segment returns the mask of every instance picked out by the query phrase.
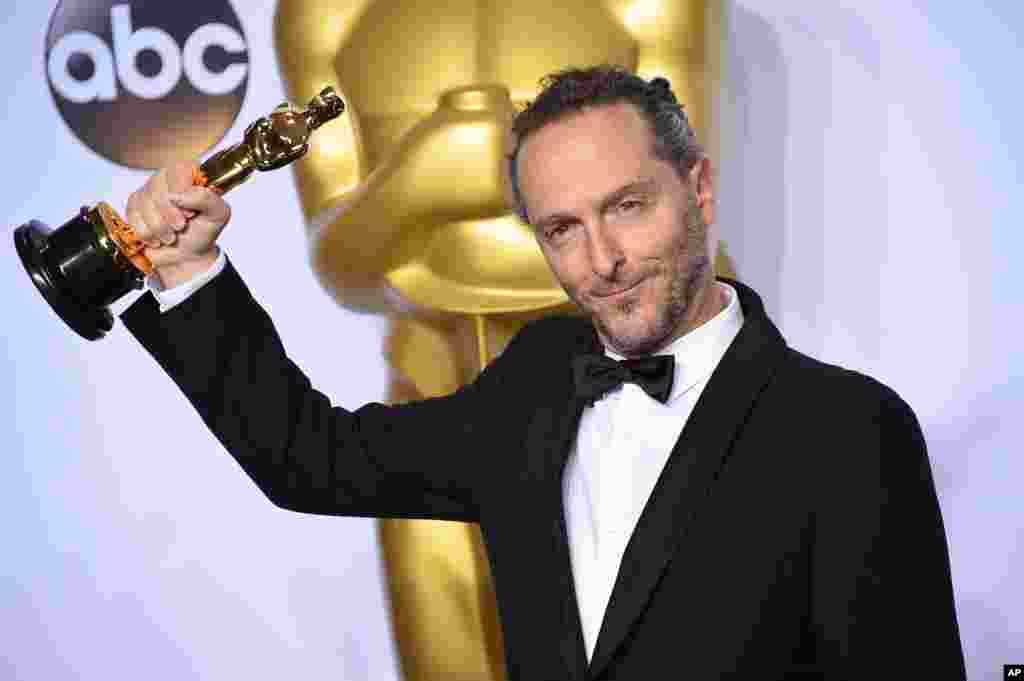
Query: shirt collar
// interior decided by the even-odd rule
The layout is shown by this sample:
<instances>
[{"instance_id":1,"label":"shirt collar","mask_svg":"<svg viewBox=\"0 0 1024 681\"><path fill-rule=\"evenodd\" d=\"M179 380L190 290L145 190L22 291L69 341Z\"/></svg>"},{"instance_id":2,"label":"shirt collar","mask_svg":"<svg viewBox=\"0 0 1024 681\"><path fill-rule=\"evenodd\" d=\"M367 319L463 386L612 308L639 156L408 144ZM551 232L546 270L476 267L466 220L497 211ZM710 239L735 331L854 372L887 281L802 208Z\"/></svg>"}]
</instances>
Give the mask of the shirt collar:
<instances>
[{"instance_id":1,"label":"shirt collar","mask_svg":"<svg viewBox=\"0 0 1024 681\"><path fill-rule=\"evenodd\" d=\"M726 295L727 303L721 311L705 323L680 337L656 354L672 354L675 358L675 373L672 390L667 403L671 403L711 374L742 327L744 319L737 292L728 284L720 281L716 283ZM620 361L625 357L605 348L605 355Z\"/></svg>"}]
</instances>

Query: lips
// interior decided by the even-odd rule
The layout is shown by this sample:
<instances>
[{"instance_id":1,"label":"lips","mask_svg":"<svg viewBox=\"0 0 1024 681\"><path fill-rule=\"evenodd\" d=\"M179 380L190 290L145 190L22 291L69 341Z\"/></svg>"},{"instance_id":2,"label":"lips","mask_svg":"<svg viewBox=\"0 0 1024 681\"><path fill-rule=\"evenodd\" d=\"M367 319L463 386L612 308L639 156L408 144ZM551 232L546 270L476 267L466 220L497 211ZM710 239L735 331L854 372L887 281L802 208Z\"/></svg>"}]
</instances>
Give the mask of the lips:
<instances>
[{"instance_id":1,"label":"lips","mask_svg":"<svg viewBox=\"0 0 1024 681\"><path fill-rule=\"evenodd\" d=\"M624 294L636 288L640 284L642 280L640 280L628 286L615 289L603 290L596 290L591 293L596 298L609 298Z\"/></svg>"}]
</instances>

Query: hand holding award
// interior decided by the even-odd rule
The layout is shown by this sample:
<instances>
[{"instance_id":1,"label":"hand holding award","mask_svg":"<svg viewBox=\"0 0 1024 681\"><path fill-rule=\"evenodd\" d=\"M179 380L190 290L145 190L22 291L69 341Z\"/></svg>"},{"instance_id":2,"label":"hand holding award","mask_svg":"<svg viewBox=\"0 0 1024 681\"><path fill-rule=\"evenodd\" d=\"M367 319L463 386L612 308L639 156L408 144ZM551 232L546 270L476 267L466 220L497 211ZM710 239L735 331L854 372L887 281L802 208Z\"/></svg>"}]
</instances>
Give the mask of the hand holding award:
<instances>
[{"instance_id":1,"label":"hand holding award","mask_svg":"<svg viewBox=\"0 0 1024 681\"><path fill-rule=\"evenodd\" d=\"M226 203L199 187L205 187L220 196L245 181L257 170L265 171L282 167L306 154L310 132L343 113L345 105L330 86L310 101L306 110L297 110L285 103L247 127L242 142L221 151L197 167L182 163L156 175L128 201L127 222L105 203L86 209L54 231L35 220L15 229L14 240L20 258L37 288L65 323L87 340L99 339L113 327L113 316L106 307L133 289L141 288L146 275L159 274L166 282L191 261L193 267L201 263L228 218ZM196 233L177 241L187 227Z\"/></svg>"}]
</instances>

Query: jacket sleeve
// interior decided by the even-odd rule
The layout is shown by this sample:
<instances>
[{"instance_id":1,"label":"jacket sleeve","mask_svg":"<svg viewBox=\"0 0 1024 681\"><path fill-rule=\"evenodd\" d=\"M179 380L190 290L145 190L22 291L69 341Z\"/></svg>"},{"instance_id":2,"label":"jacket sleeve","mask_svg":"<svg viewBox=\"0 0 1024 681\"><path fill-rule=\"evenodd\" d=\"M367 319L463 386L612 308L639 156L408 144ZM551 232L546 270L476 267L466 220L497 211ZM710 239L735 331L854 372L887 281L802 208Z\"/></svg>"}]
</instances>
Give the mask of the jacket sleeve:
<instances>
[{"instance_id":1,"label":"jacket sleeve","mask_svg":"<svg viewBox=\"0 0 1024 681\"><path fill-rule=\"evenodd\" d=\"M273 503L287 509L310 513L361 516L478 520L488 448L480 446L491 409L488 398L501 392L500 358L475 380L450 396L397 406L369 404L351 412L331 404L288 357L267 313L256 302L230 261L222 273L175 308L161 314L152 295L144 295L121 316L128 329L179 386L214 435Z\"/></svg>"},{"instance_id":2,"label":"jacket sleeve","mask_svg":"<svg viewBox=\"0 0 1024 681\"><path fill-rule=\"evenodd\" d=\"M837 451L828 457L831 470L821 477L828 483L818 490L821 499L815 521L815 539L811 559L811 622L825 679L925 678L958 681L965 678L964 660L956 617L946 536L922 432L913 411L892 391L868 378L867 399L854 401L868 407L849 409L846 425L833 433Z\"/></svg>"}]
</instances>

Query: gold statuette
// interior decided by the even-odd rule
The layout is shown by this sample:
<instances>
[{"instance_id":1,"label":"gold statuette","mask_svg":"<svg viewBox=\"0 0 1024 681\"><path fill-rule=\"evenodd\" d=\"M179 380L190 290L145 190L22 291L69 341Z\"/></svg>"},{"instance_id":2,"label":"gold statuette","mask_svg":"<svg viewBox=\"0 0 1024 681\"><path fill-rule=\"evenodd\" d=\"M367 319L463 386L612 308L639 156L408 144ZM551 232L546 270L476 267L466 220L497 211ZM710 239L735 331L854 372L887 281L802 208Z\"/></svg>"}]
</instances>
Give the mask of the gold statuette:
<instances>
[{"instance_id":1,"label":"gold statuette","mask_svg":"<svg viewBox=\"0 0 1024 681\"><path fill-rule=\"evenodd\" d=\"M91 209L83 208L79 214L54 230L35 220L18 227L14 234L16 248L26 270L40 292L55 311L76 333L89 340L101 338L113 327L113 316L107 307L133 289L141 288L146 275L153 273L153 266L145 254L145 246L130 225L107 204L102 201ZM243 183L257 170L264 171L280 168L300 158L308 151L311 132L342 113L346 107L332 87L326 87L310 101L305 110L298 110L285 102L247 127L242 141L215 154L201 164L192 182L223 194Z\"/></svg>"}]
</instances>

